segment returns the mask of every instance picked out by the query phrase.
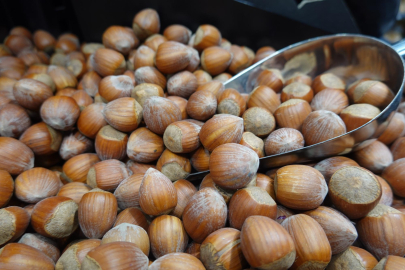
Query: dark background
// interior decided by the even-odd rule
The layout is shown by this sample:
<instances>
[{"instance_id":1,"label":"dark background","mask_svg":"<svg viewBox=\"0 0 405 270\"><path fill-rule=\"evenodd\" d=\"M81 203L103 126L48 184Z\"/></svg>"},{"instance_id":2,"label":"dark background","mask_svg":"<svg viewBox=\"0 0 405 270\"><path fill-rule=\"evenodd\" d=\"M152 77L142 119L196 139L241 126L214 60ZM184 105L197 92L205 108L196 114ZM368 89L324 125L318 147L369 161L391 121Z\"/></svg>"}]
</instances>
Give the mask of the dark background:
<instances>
[{"instance_id":1,"label":"dark background","mask_svg":"<svg viewBox=\"0 0 405 270\"><path fill-rule=\"evenodd\" d=\"M81 41L92 42L100 42L103 31L110 25L120 25L132 27L132 20L135 14L142 9L149 7L154 8L158 11L161 21L161 31L170 24L183 24L194 32L199 25L207 23L215 25L221 32L223 36L235 44L248 46L255 49L265 45L270 45L278 49L302 40L335 32L360 32L378 37L391 26L395 20L400 0L348 0L342 3L349 9L348 15L355 14L351 20L359 27L349 27L339 28L342 23L331 28L322 23L319 27L314 27L277 14L268 12L248 5L258 5L262 3L279 2L274 7L282 7L285 3L297 5L303 0L246 0L247 5L231 0L164 0L150 0L146 1L136 0L117 0L113 1L103 0L95 1L79 0L0 0L0 40L4 40L11 28L19 25L27 27L29 30L44 29L56 36L62 33L69 32L77 34ZM320 9L304 15L316 23L316 17L321 18L329 15ZM329 23L333 24L335 20L330 18ZM314 4L310 6L320 6ZM336 25L340 21L336 20Z\"/></svg>"}]
</instances>

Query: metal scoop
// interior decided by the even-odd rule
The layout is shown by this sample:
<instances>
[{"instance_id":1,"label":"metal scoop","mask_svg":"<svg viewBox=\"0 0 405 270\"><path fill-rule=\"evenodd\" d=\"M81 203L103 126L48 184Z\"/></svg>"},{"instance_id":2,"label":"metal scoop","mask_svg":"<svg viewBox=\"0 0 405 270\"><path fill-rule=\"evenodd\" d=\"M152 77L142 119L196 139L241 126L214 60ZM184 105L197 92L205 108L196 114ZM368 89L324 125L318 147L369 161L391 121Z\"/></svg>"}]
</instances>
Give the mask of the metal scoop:
<instances>
[{"instance_id":1,"label":"metal scoop","mask_svg":"<svg viewBox=\"0 0 405 270\"><path fill-rule=\"evenodd\" d=\"M404 84L404 62L402 58L405 53L405 42L398 43L392 47L378 39L361 35L342 34L330 36L320 37L297 43L278 51L236 75L225 83L225 88L233 88L242 93L249 93L254 89L257 76L265 69L275 68L281 70L284 78L290 77L297 72L303 73L313 77L326 72L334 74L344 79L348 85L357 80L364 78L381 81L388 85L395 92L395 97L385 109L371 121L356 129L334 138L296 150L280 154L260 158L260 169L265 170L294 163L302 163L332 156L346 154L366 146L384 132L401 101ZM187 179L192 180L201 179L209 171L190 174Z\"/></svg>"}]
</instances>

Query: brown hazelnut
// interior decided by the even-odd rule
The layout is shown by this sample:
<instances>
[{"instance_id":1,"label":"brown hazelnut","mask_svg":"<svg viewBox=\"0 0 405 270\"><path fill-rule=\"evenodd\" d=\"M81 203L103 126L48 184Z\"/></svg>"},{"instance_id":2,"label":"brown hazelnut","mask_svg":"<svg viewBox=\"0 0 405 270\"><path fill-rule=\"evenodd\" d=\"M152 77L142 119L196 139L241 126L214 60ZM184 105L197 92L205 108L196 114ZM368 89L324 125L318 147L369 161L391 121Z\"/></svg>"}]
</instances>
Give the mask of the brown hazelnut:
<instances>
[{"instance_id":1,"label":"brown hazelnut","mask_svg":"<svg viewBox=\"0 0 405 270\"><path fill-rule=\"evenodd\" d=\"M188 44L190 38L192 33L188 28L182 25L176 24L168 26L164 31L163 34L168 40L175 41L185 44Z\"/></svg>"},{"instance_id":2,"label":"brown hazelnut","mask_svg":"<svg viewBox=\"0 0 405 270\"><path fill-rule=\"evenodd\" d=\"M73 99L75 100L81 111L89 105L94 103L93 98L92 98L88 95L86 91L82 90L77 90L79 91L75 91L75 92L72 96Z\"/></svg>"},{"instance_id":3,"label":"brown hazelnut","mask_svg":"<svg viewBox=\"0 0 405 270\"><path fill-rule=\"evenodd\" d=\"M165 145L168 149L174 153L189 153L197 149L200 145L199 134L201 127L191 122L183 121L178 121L169 125L166 129L163 136L163 140Z\"/></svg>"},{"instance_id":4,"label":"brown hazelnut","mask_svg":"<svg viewBox=\"0 0 405 270\"><path fill-rule=\"evenodd\" d=\"M299 149L304 147L304 138L302 134L298 130L290 128L281 128L276 130L269 135L265 141L265 146L264 144L266 155L274 155L291 151Z\"/></svg>"},{"instance_id":5,"label":"brown hazelnut","mask_svg":"<svg viewBox=\"0 0 405 270\"><path fill-rule=\"evenodd\" d=\"M319 110L310 113L304 121L302 125L302 133L304 137L306 145L311 145L315 144L337 137L346 133L346 128L345 124L340 117L336 114L330 111L323 110Z\"/></svg>"},{"instance_id":6,"label":"brown hazelnut","mask_svg":"<svg viewBox=\"0 0 405 270\"><path fill-rule=\"evenodd\" d=\"M382 259L380 261L373 269L378 270L386 270L390 269L394 270L398 270L402 269L405 265L405 259L399 256L396 256L390 255L386 257L385 257ZM371 253L370 256L372 256Z\"/></svg>"},{"instance_id":7,"label":"brown hazelnut","mask_svg":"<svg viewBox=\"0 0 405 270\"><path fill-rule=\"evenodd\" d=\"M179 218L181 218L184 210L186 206L191 198L197 191L196 187L190 182L186 180L182 179L175 181L173 184L176 190L177 194L177 204L176 206L171 213L173 215Z\"/></svg>"},{"instance_id":8,"label":"brown hazelnut","mask_svg":"<svg viewBox=\"0 0 405 270\"><path fill-rule=\"evenodd\" d=\"M98 93L99 89L99 84L101 80L101 77L94 71L90 71L83 75L83 76L78 86L78 89L82 89L81 88L87 92L91 97L93 97Z\"/></svg>"},{"instance_id":9,"label":"brown hazelnut","mask_svg":"<svg viewBox=\"0 0 405 270\"><path fill-rule=\"evenodd\" d=\"M0 208L1 208L7 205L7 204L10 200L14 192L14 183L13 179L10 174L6 171L4 170L0 170Z\"/></svg>"},{"instance_id":10,"label":"brown hazelnut","mask_svg":"<svg viewBox=\"0 0 405 270\"><path fill-rule=\"evenodd\" d=\"M94 150L94 146L93 141L89 139L83 135L78 131L76 132L71 134L67 136L65 136L60 146L59 153L62 158L62 159L67 160L73 157L83 153L90 152Z\"/></svg>"},{"instance_id":11,"label":"brown hazelnut","mask_svg":"<svg viewBox=\"0 0 405 270\"><path fill-rule=\"evenodd\" d=\"M354 246L349 246L344 252L334 255L331 260L326 270L332 270L341 268L343 265L351 269L357 269L361 270L372 269L377 269L373 267L376 266L378 262L374 256L365 250L361 248Z\"/></svg>"},{"instance_id":12,"label":"brown hazelnut","mask_svg":"<svg viewBox=\"0 0 405 270\"><path fill-rule=\"evenodd\" d=\"M340 114L344 108L345 108L349 105L349 101L347 96L343 91L336 89L326 89L315 95L315 96L312 100L311 104L311 108L315 111L322 110L326 110L331 111L337 114Z\"/></svg>"},{"instance_id":13,"label":"brown hazelnut","mask_svg":"<svg viewBox=\"0 0 405 270\"><path fill-rule=\"evenodd\" d=\"M181 43L173 41L168 41L161 44L158 48L156 52L155 60L155 64L158 70L162 72L162 73L171 74L175 73L184 69L189 65L192 55L192 50L185 45Z\"/></svg>"},{"instance_id":14,"label":"brown hazelnut","mask_svg":"<svg viewBox=\"0 0 405 270\"><path fill-rule=\"evenodd\" d=\"M281 203L282 205L292 209L303 210L310 210L319 207L328 193L328 187L322 174L312 167L304 165L288 165L277 170L274 180L274 186L277 202Z\"/></svg>"},{"instance_id":15,"label":"brown hazelnut","mask_svg":"<svg viewBox=\"0 0 405 270\"><path fill-rule=\"evenodd\" d=\"M162 89L166 89L166 77L155 68L153 67L146 66L144 67L139 68L135 71L135 75L136 85L139 85L143 83L148 83L155 84L159 85Z\"/></svg>"},{"instance_id":16,"label":"brown hazelnut","mask_svg":"<svg viewBox=\"0 0 405 270\"><path fill-rule=\"evenodd\" d=\"M153 9L148 8L140 11L136 14L133 20L132 26L135 34L140 40L144 40L146 38L151 35L159 32L160 28L160 19L158 13Z\"/></svg>"},{"instance_id":17,"label":"brown hazelnut","mask_svg":"<svg viewBox=\"0 0 405 270\"><path fill-rule=\"evenodd\" d=\"M134 98L128 97L124 97L116 99L110 102L104 107L103 112L104 117L108 124L114 128L120 131L125 132L130 132L136 129L142 120L143 110L141 106Z\"/></svg>"},{"instance_id":18,"label":"brown hazelnut","mask_svg":"<svg viewBox=\"0 0 405 270\"><path fill-rule=\"evenodd\" d=\"M397 112L394 112L390 122L389 123L386 127L384 131L377 139L387 145L389 145L404 134L405 128L405 115ZM381 125L382 128L385 125Z\"/></svg>"},{"instance_id":19,"label":"brown hazelnut","mask_svg":"<svg viewBox=\"0 0 405 270\"><path fill-rule=\"evenodd\" d=\"M155 261L149 266L149 270L162 270L167 269L186 270L191 269L198 270L202 270L206 269L199 259L198 259L192 255L185 253L171 253L161 257Z\"/></svg>"},{"instance_id":20,"label":"brown hazelnut","mask_svg":"<svg viewBox=\"0 0 405 270\"><path fill-rule=\"evenodd\" d=\"M156 166L151 164L145 164L136 162L132 160L128 160L126 163L127 168L132 171L133 174L137 174L140 173L144 174L149 168L156 168Z\"/></svg>"},{"instance_id":21,"label":"brown hazelnut","mask_svg":"<svg viewBox=\"0 0 405 270\"><path fill-rule=\"evenodd\" d=\"M196 76L197 80L197 85L198 87L208 82L212 81L212 76L207 72L203 70L197 70L192 73Z\"/></svg>"},{"instance_id":22,"label":"brown hazelnut","mask_svg":"<svg viewBox=\"0 0 405 270\"><path fill-rule=\"evenodd\" d=\"M326 73L320 75L316 77L315 78L312 83L312 88L316 94L326 89L335 89L343 91L345 90L346 86L345 82L342 79L335 75L331 73Z\"/></svg>"},{"instance_id":23,"label":"brown hazelnut","mask_svg":"<svg viewBox=\"0 0 405 270\"><path fill-rule=\"evenodd\" d=\"M67 68L53 65L50 65L47 72L54 82L57 90L63 90L61 89L72 87L70 88L75 88L77 84L77 80L74 74L68 69Z\"/></svg>"},{"instance_id":24,"label":"brown hazelnut","mask_svg":"<svg viewBox=\"0 0 405 270\"><path fill-rule=\"evenodd\" d=\"M270 88L266 86L257 86L249 95L249 97L247 103L247 107L249 108L256 107L260 107L264 108L268 110L272 113L274 113L279 105L280 105L280 100L275 92Z\"/></svg>"},{"instance_id":25,"label":"brown hazelnut","mask_svg":"<svg viewBox=\"0 0 405 270\"><path fill-rule=\"evenodd\" d=\"M106 125L99 130L95 139L95 149L97 154L101 160L116 159L120 160L125 157L128 138L127 134L121 132L116 130L112 127L110 125Z\"/></svg>"},{"instance_id":26,"label":"brown hazelnut","mask_svg":"<svg viewBox=\"0 0 405 270\"><path fill-rule=\"evenodd\" d=\"M242 136L242 138L239 144L240 144L249 148L256 152L259 158L261 158L265 156L264 149L264 144L263 140L258 137L252 133L250 132L244 132Z\"/></svg>"},{"instance_id":27,"label":"brown hazelnut","mask_svg":"<svg viewBox=\"0 0 405 270\"><path fill-rule=\"evenodd\" d=\"M0 137L0 169L8 172L13 175L17 175L21 173L34 167L34 154L32 150L23 143L13 138L5 137Z\"/></svg>"},{"instance_id":28,"label":"brown hazelnut","mask_svg":"<svg viewBox=\"0 0 405 270\"><path fill-rule=\"evenodd\" d=\"M15 101L15 96L14 98L13 90L14 86L18 81L14 79L6 77L0 77L0 96L6 97L12 101ZM4 58L0 58L0 62L1 64L1 59L5 58L3 57ZM1 75L1 71L0 73Z\"/></svg>"},{"instance_id":29,"label":"brown hazelnut","mask_svg":"<svg viewBox=\"0 0 405 270\"><path fill-rule=\"evenodd\" d=\"M81 154L73 157L65 162L63 166L63 172L61 176L64 179L69 182L78 182L85 183L87 179L88 172L92 166L96 163L100 161L97 155L92 153L85 154Z\"/></svg>"},{"instance_id":30,"label":"brown hazelnut","mask_svg":"<svg viewBox=\"0 0 405 270\"><path fill-rule=\"evenodd\" d=\"M13 94L18 103L25 108L32 110L38 110L44 101L53 95L52 89L47 85L39 81L31 79L22 79L15 83L13 90Z\"/></svg>"},{"instance_id":31,"label":"brown hazelnut","mask_svg":"<svg viewBox=\"0 0 405 270\"><path fill-rule=\"evenodd\" d=\"M26 50L30 50L34 47L30 39L25 36L20 35L16 35L10 34L10 35L6 37L4 41L4 45L7 46L14 55L18 55L21 52Z\"/></svg>"},{"instance_id":32,"label":"brown hazelnut","mask_svg":"<svg viewBox=\"0 0 405 270\"><path fill-rule=\"evenodd\" d=\"M84 240L81 240L77 242L73 242L70 246L67 247L56 264L56 270L61 270L66 269L69 267L74 267L74 269L81 269L81 265L87 253L97 247L101 245L101 240L97 239L88 239Z\"/></svg>"},{"instance_id":33,"label":"brown hazelnut","mask_svg":"<svg viewBox=\"0 0 405 270\"><path fill-rule=\"evenodd\" d=\"M134 207L140 208L139 203L139 189L143 179L144 175L143 173L133 174L133 175L129 176L123 180L121 182L115 190L114 194L117 199L118 206L120 209L124 209Z\"/></svg>"},{"instance_id":34,"label":"brown hazelnut","mask_svg":"<svg viewBox=\"0 0 405 270\"><path fill-rule=\"evenodd\" d=\"M386 145L379 141L374 141L367 145L368 146L363 147L358 150L354 152L353 157L357 161L359 165L373 172L374 173L379 174L393 162L393 157L389 149Z\"/></svg>"},{"instance_id":35,"label":"brown hazelnut","mask_svg":"<svg viewBox=\"0 0 405 270\"><path fill-rule=\"evenodd\" d=\"M184 120L188 118L187 110L187 106L188 100L184 98L177 96L169 96L166 98L172 101L178 106L180 110L182 115L182 119Z\"/></svg>"},{"instance_id":36,"label":"brown hazelnut","mask_svg":"<svg viewBox=\"0 0 405 270\"><path fill-rule=\"evenodd\" d=\"M31 121L29 116L27 112L21 106L13 104L5 104L0 110L0 135L6 137L10 137L17 138L31 125Z\"/></svg>"},{"instance_id":37,"label":"brown hazelnut","mask_svg":"<svg viewBox=\"0 0 405 270\"><path fill-rule=\"evenodd\" d=\"M265 137L269 135L275 128L275 121L274 117L267 109L259 107L252 107L245 111L242 117L244 121L244 130L250 132L259 137Z\"/></svg>"},{"instance_id":38,"label":"brown hazelnut","mask_svg":"<svg viewBox=\"0 0 405 270\"><path fill-rule=\"evenodd\" d=\"M120 53L114 50L109 49L105 48L99 48L94 54L94 69L100 76L105 77L111 75L118 75L123 74L126 68L126 64L124 56Z\"/></svg>"},{"instance_id":39,"label":"brown hazelnut","mask_svg":"<svg viewBox=\"0 0 405 270\"><path fill-rule=\"evenodd\" d=\"M316 169L323 175L327 183L329 183L329 181L332 175L338 170L344 167L351 166L359 166L357 162L349 158L342 156L335 156L337 157L333 157L325 159L316 164L314 167Z\"/></svg>"},{"instance_id":40,"label":"brown hazelnut","mask_svg":"<svg viewBox=\"0 0 405 270\"><path fill-rule=\"evenodd\" d=\"M144 41L143 45L147 46L152 49L152 50L157 51L158 48L160 44L164 43L164 42L168 41L168 39L162 35L158 34L154 34L150 36Z\"/></svg>"},{"instance_id":41,"label":"brown hazelnut","mask_svg":"<svg viewBox=\"0 0 405 270\"><path fill-rule=\"evenodd\" d=\"M139 192L139 203L144 213L155 216L170 213L174 209L177 204L177 193L172 182L163 174L156 169L150 168L145 174L140 187Z\"/></svg>"},{"instance_id":42,"label":"brown hazelnut","mask_svg":"<svg viewBox=\"0 0 405 270\"><path fill-rule=\"evenodd\" d=\"M217 99L213 93L206 90L200 90L191 95L188 101L187 106L187 114L191 117L195 119L204 121L208 119L214 115L217 109Z\"/></svg>"},{"instance_id":43,"label":"brown hazelnut","mask_svg":"<svg viewBox=\"0 0 405 270\"><path fill-rule=\"evenodd\" d=\"M71 182L73 183L68 183L61 187L57 195L57 196L61 196L65 197L70 198L78 204L79 204L81 199L83 195L90 191L92 188L86 184L79 182Z\"/></svg>"},{"instance_id":44,"label":"brown hazelnut","mask_svg":"<svg viewBox=\"0 0 405 270\"><path fill-rule=\"evenodd\" d=\"M379 203L391 206L393 202L393 191L391 187L386 180L385 180L381 177L376 175L376 177L380 184L381 185L382 195L380 200Z\"/></svg>"},{"instance_id":45,"label":"brown hazelnut","mask_svg":"<svg viewBox=\"0 0 405 270\"><path fill-rule=\"evenodd\" d=\"M261 216L250 216L245 221L242 228L240 237L241 241L241 248L244 256L250 265L252 267L262 269L288 269L294 262L296 258L296 249L294 245L293 239L283 227L273 220L267 217Z\"/></svg>"},{"instance_id":46,"label":"brown hazelnut","mask_svg":"<svg viewBox=\"0 0 405 270\"><path fill-rule=\"evenodd\" d=\"M138 46L139 42L138 38L136 37L134 33L131 29L127 27L117 26L111 26L105 30L102 36L102 40L103 44L106 48L113 49L125 55L129 54L130 50Z\"/></svg>"},{"instance_id":47,"label":"brown hazelnut","mask_svg":"<svg viewBox=\"0 0 405 270\"><path fill-rule=\"evenodd\" d=\"M61 96L55 96L49 98L45 100L41 107L40 112L41 117L44 122L55 129L64 131L72 128L76 122L80 114L80 109L76 102L73 98L69 97Z\"/></svg>"},{"instance_id":48,"label":"brown hazelnut","mask_svg":"<svg viewBox=\"0 0 405 270\"><path fill-rule=\"evenodd\" d=\"M390 88L385 84L381 82L377 81L370 80L366 80L357 84L352 92L351 91L349 96L351 101L356 104L361 103L365 103L384 108L386 106L394 99L394 95Z\"/></svg>"},{"instance_id":49,"label":"brown hazelnut","mask_svg":"<svg viewBox=\"0 0 405 270\"><path fill-rule=\"evenodd\" d=\"M193 242L191 242L188 246L186 250L185 249L185 253L187 253L197 258L198 259L200 259L200 250L201 244Z\"/></svg>"},{"instance_id":50,"label":"brown hazelnut","mask_svg":"<svg viewBox=\"0 0 405 270\"><path fill-rule=\"evenodd\" d=\"M98 87L100 96L104 98L108 102L124 97L130 97L132 91L134 87L134 83L132 82L131 78L125 75L119 75L117 76L108 76L102 79Z\"/></svg>"},{"instance_id":51,"label":"brown hazelnut","mask_svg":"<svg viewBox=\"0 0 405 270\"><path fill-rule=\"evenodd\" d=\"M55 38L48 32L44 30L38 30L34 32L33 36L33 40L36 48L42 51L49 52L53 50L56 42Z\"/></svg>"},{"instance_id":52,"label":"brown hazelnut","mask_svg":"<svg viewBox=\"0 0 405 270\"><path fill-rule=\"evenodd\" d=\"M146 128L142 127L134 131L130 136L128 141L127 150L127 154L129 158L135 161L145 163L151 162L157 160L160 156L164 149L164 146L162 138Z\"/></svg>"},{"instance_id":53,"label":"brown hazelnut","mask_svg":"<svg viewBox=\"0 0 405 270\"><path fill-rule=\"evenodd\" d=\"M29 233L25 233L20 239L17 243L25 244L29 246L33 247L39 250L49 257L56 263L58 260L60 256L60 252L58 248L58 244L53 240L36 233L35 234Z\"/></svg>"},{"instance_id":54,"label":"brown hazelnut","mask_svg":"<svg viewBox=\"0 0 405 270\"><path fill-rule=\"evenodd\" d=\"M4 82L4 78L8 78L13 80L13 81L21 79L25 71L25 66L24 62L20 59L16 57L10 56L5 56L0 58L0 75L2 78Z\"/></svg>"},{"instance_id":55,"label":"brown hazelnut","mask_svg":"<svg viewBox=\"0 0 405 270\"><path fill-rule=\"evenodd\" d=\"M221 41L221 34L217 28L211 25L206 24L204 25L200 25L196 31L195 34L195 38L192 45L194 48L200 51L212 46L216 46L220 45Z\"/></svg>"},{"instance_id":56,"label":"brown hazelnut","mask_svg":"<svg viewBox=\"0 0 405 270\"><path fill-rule=\"evenodd\" d=\"M192 155L190 159L190 162L194 169L198 171L204 171L209 170L209 161L210 155L209 151L202 146L200 146Z\"/></svg>"},{"instance_id":57,"label":"brown hazelnut","mask_svg":"<svg viewBox=\"0 0 405 270\"><path fill-rule=\"evenodd\" d=\"M147 46L143 45L141 45L136 51L132 51L129 55L127 64L128 64L131 69L136 70L142 67L147 67L145 66L153 67L154 65L154 60L156 53L155 51Z\"/></svg>"},{"instance_id":58,"label":"brown hazelnut","mask_svg":"<svg viewBox=\"0 0 405 270\"><path fill-rule=\"evenodd\" d=\"M298 82L292 82L284 87L281 92L281 101L284 102L290 99L302 99L308 101L306 102L310 102L313 98L313 91L310 86L306 84Z\"/></svg>"},{"instance_id":59,"label":"brown hazelnut","mask_svg":"<svg viewBox=\"0 0 405 270\"><path fill-rule=\"evenodd\" d=\"M130 171L126 167L125 163L114 159L109 160L104 160L95 164L90 169L87 176L87 184L93 188L97 188L108 191L112 191L116 189L121 182L125 179L130 176Z\"/></svg>"},{"instance_id":60,"label":"brown hazelnut","mask_svg":"<svg viewBox=\"0 0 405 270\"><path fill-rule=\"evenodd\" d=\"M138 85L133 88L131 95L131 97L135 98L138 103L143 107L146 99L153 96L158 96L162 97L164 96L164 92L162 88L158 85L149 83L143 83Z\"/></svg>"},{"instance_id":61,"label":"brown hazelnut","mask_svg":"<svg viewBox=\"0 0 405 270\"><path fill-rule=\"evenodd\" d=\"M148 221L145 216L145 215L140 209L136 208L127 208L118 214L115 223L113 227L115 227L121 224L126 223L137 225L141 227L146 231L148 230L149 225Z\"/></svg>"},{"instance_id":62,"label":"brown hazelnut","mask_svg":"<svg viewBox=\"0 0 405 270\"><path fill-rule=\"evenodd\" d=\"M295 82L297 82L305 84L309 86L311 86L312 82L312 78L309 76L305 74L298 72L295 73L285 81L285 86L286 86Z\"/></svg>"},{"instance_id":63,"label":"brown hazelnut","mask_svg":"<svg viewBox=\"0 0 405 270\"><path fill-rule=\"evenodd\" d=\"M101 128L107 125L107 124L102 113L106 105L102 103L95 103L90 105L83 109L77 121L77 126L79 131L88 138L95 139L97 134Z\"/></svg>"},{"instance_id":64,"label":"brown hazelnut","mask_svg":"<svg viewBox=\"0 0 405 270\"><path fill-rule=\"evenodd\" d=\"M39 250L33 247L29 246L25 244L17 243L10 243L1 249L0 263L0 267L4 269L33 269L52 270L55 268L55 264L52 259Z\"/></svg>"},{"instance_id":65,"label":"brown hazelnut","mask_svg":"<svg viewBox=\"0 0 405 270\"><path fill-rule=\"evenodd\" d=\"M284 79L279 69L265 69L260 73L256 79L255 87L256 86L266 86L273 90L274 92L279 93L283 88L284 83Z\"/></svg>"},{"instance_id":66,"label":"brown hazelnut","mask_svg":"<svg viewBox=\"0 0 405 270\"><path fill-rule=\"evenodd\" d=\"M405 164L405 158L400 158L393 162L387 167L384 170L381 175L390 185L395 195L402 197L404 197L405 195L405 188L403 184L403 176L405 172L403 168Z\"/></svg>"},{"instance_id":67,"label":"brown hazelnut","mask_svg":"<svg viewBox=\"0 0 405 270\"><path fill-rule=\"evenodd\" d=\"M274 116L278 125L281 127L294 128L300 131L304 121L307 117L312 111L311 107L307 101L299 99L291 99L278 106L274 113Z\"/></svg>"},{"instance_id":68,"label":"brown hazelnut","mask_svg":"<svg viewBox=\"0 0 405 270\"><path fill-rule=\"evenodd\" d=\"M251 64L252 60L243 48L239 46L235 45L231 45L230 50L229 48L229 53L232 57L231 56L230 63L228 69L231 74L236 74L246 68Z\"/></svg>"},{"instance_id":69,"label":"brown hazelnut","mask_svg":"<svg viewBox=\"0 0 405 270\"><path fill-rule=\"evenodd\" d=\"M0 246L2 247L6 244L14 241L20 237L24 233L28 226L30 221L30 217L27 211L21 207L13 206L0 209L0 217L2 222L1 226L0 239ZM1 261L0 264L1 266Z\"/></svg>"},{"instance_id":70,"label":"brown hazelnut","mask_svg":"<svg viewBox=\"0 0 405 270\"><path fill-rule=\"evenodd\" d=\"M211 177L217 185L223 188L234 189L244 188L253 178L256 174L259 164L258 154L249 148L236 143L226 143L215 148L210 157L209 165Z\"/></svg>"},{"instance_id":71,"label":"brown hazelnut","mask_svg":"<svg viewBox=\"0 0 405 270\"><path fill-rule=\"evenodd\" d=\"M156 169L160 171L172 181L175 181L181 179L185 179L191 172L191 165L189 159L183 156L174 153L167 149L163 151L163 152L158 161L156 165Z\"/></svg>"},{"instance_id":72,"label":"brown hazelnut","mask_svg":"<svg viewBox=\"0 0 405 270\"><path fill-rule=\"evenodd\" d=\"M197 80L194 74L188 71L182 71L172 76L167 82L167 89L169 94L172 95L179 96L185 98L189 98L191 94L192 94L196 91L197 87Z\"/></svg>"},{"instance_id":73,"label":"brown hazelnut","mask_svg":"<svg viewBox=\"0 0 405 270\"><path fill-rule=\"evenodd\" d=\"M206 90L213 93L217 98L222 92L225 88L224 89L224 85L222 82L213 80L199 86L198 87L196 91L199 91Z\"/></svg>"},{"instance_id":74,"label":"brown hazelnut","mask_svg":"<svg viewBox=\"0 0 405 270\"><path fill-rule=\"evenodd\" d=\"M204 188L211 188L218 192L223 198L226 204L228 204L231 198L235 192L235 190L225 189L221 188L220 186L216 185L211 176L209 172L203 179L201 183L200 182L199 190L203 189Z\"/></svg>"},{"instance_id":75,"label":"brown hazelnut","mask_svg":"<svg viewBox=\"0 0 405 270\"><path fill-rule=\"evenodd\" d=\"M212 188L203 188L193 195L184 210L182 218L184 227L189 236L197 243L202 243L207 236L213 232L225 226L227 215L227 207L225 202L221 195Z\"/></svg>"},{"instance_id":76,"label":"brown hazelnut","mask_svg":"<svg viewBox=\"0 0 405 270\"><path fill-rule=\"evenodd\" d=\"M294 242L297 256L293 266L292 264L293 269L299 269L302 267L307 267L311 269L325 269L331 259L332 252L327 236L319 223L309 216L302 214L299 214L286 218L281 225L289 232Z\"/></svg>"},{"instance_id":77,"label":"brown hazelnut","mask_svg":"<svg viewBox=\"0 0 405 270\"><path fill-rule=\"evenodd\" d=\"M209 74L214 76L222 73L228 68L232 61L233 57L232 53L229 51L218 46L212 46L207 48L202 52L201 57L201 65L203 69L209 73Z\"/></svg>"},{"instance_id":78,"label":"brown hazelnut","mask_svg":"<svg viewBox=\"0 0 405 270\"><path fill-rule=\"evenodd\" d=\"M381 187L378 180L372 173L367 170L357 166L347 166L336 171L332 176L329 182L329 196L335 207L351 219L356 219L365 217L379 202L382 194Z\"/></svg>"}]
</instances>

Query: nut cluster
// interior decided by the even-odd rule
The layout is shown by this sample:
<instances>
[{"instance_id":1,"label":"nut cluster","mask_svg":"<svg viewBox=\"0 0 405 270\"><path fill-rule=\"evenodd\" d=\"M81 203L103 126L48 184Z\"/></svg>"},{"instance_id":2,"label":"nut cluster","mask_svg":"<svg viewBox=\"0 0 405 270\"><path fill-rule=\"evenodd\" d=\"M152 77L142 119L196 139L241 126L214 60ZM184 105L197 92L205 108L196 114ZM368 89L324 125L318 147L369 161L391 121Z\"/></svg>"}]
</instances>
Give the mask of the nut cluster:
<instances>
[{"instance_id":1,"label":"nut cluster","mask_svg":"<svg viewBox=\"0 0 405 270\"><path fill-rule=\"evenodd\" d=\"M231 44L214 25L203 24L194 32L182 25L171 25L161 30L159 14L154 9L144 9L134 16L132 27L111 26L102 34L102 43L82 43L74 34L64 34L55 39L48 31L38 30L33 33L22 27L13 28L0 49L0 269L210 269L339 269L344 263L350 269L405 269L405 146L405 116L400 112L396 113L383 133L371 124L367 138L354 134L341 151L371 137L379 138L363 142L350 157L336 156L311 164L292 164L266 172L259 172L259 158L292 151L342 135L363 125L380 113L395 96L384 82L364 78L348 86L342 79L328 72L312 78L305 74L295 74L287 78L279 69L265 69L256 77L254 90L248 95L231 88L225 89L224 82L242 70L273 53L273 47L262 47L256 53L247 47ZM185 180L193 170L210 172L199 184Z\"/></svg>"}]
</instances>

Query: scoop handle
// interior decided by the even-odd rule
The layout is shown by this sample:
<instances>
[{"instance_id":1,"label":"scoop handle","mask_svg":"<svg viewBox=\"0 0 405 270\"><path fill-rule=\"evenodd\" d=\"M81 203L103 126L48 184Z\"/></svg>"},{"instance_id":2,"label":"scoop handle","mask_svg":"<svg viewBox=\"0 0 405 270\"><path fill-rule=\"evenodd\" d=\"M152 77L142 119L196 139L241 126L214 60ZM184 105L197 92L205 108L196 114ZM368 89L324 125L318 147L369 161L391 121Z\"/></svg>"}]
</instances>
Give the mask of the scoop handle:
<instances>
[{"instance_id":1,"label":"scoop handle","mask_svg":"<svg viewBox=\"0 0 405 270\"><path fill-rule=\"evenodd\" d=\"M405 39L404 39L393 45L392 46L394 50L396 50L397 53L402 57L404 57L405 55Z\"/></svg>"}]
</instances>

